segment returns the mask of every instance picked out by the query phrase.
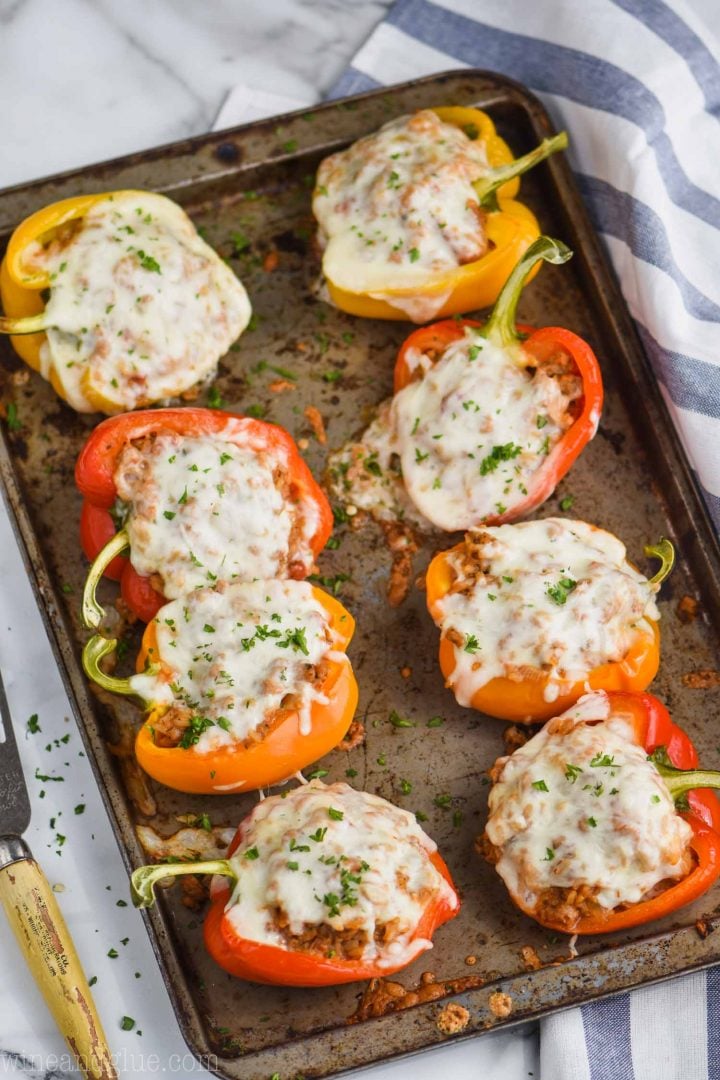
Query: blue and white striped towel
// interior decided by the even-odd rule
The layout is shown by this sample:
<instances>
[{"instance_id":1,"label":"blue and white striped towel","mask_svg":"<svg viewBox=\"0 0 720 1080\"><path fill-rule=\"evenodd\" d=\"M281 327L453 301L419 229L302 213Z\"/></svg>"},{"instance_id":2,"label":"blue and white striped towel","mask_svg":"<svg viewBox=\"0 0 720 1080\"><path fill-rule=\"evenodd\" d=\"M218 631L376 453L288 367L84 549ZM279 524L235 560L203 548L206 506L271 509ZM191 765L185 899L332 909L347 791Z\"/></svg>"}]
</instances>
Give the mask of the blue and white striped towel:
<instances>
[{"instance_id":1,"label":"blue and white striped towel","mask_svg":"<svg viewBox=\"0 0 720 1080\"><path fill-rule=\"evenodd\" d=\"M333 90L333 96L350 94L452 68L480 66L512 77L539 94L558 127L568 128L571 136L570 160L595 224L604 239L624 293L718 529L720 525L720 50L710 28L720 31L720 6L716 0L697 0L689 7L681 0L539 0L396 0L385 21L378 26ZM720 1080L720 970L716 969L555 1015L541 1024L541 1077L551 1080Z\"/></svg>"}]
</instances>

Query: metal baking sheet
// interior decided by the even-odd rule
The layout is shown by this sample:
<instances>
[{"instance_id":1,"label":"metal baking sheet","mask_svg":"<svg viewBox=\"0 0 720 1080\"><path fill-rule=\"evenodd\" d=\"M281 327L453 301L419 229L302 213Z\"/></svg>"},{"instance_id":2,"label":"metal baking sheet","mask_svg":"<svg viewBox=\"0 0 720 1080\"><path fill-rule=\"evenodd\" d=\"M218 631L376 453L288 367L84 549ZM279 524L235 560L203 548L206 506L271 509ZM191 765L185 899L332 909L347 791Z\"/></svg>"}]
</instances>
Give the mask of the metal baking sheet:
<instances>
[{"instance_id":1,"label":"metal baking sheet","mask_svg":"<svg viewBox=\"0 0 720 1080\"><path fill-rule=\"evenodd\" d=\"M483 828L487 789L485 772L504 749L504 724L458 707L443 686L436 662L437 634L416 587L402 607L390 608L384 593L391 559L379 530L369 524L358 531L340 527L341 546L320 558L322 575L348 574L341 597L357 617L358 631L350 651L361 688L359 714L368 732L362 748L328 755L329 780L344 779L347 767L358 770L353 783L427 815L426 828L437 841L463 894L462 914L437 934L435 948L397 978L407 989L419 986L422 972L431 971L449 997L357 1023L350 1021L364 987L311 990L264 988L233 980L210 962L201 945L202 917L184 908L174 886L147 916L148 931L184 1034L192 1051L228 1078L326 1076L445 1042L436 1018L450 997L470 1011L460 1039L720 961L720 886L674 919L624 935L579 941L579 957L568 961L568 945L515 912L496 873L473 853L473 839ZM122 187L152 188L169 194L183 205L244 280L256 314L253 327L222 361L217 386L226 409L259 411L308 443L306 456L317 477L322 475L328 451L358 432L373 406L389 393L395 352L410 326L352 319L315 299L310 192L319 159L400 113L435 104L476 104L488 110L517 154L529 149L552 128L543 107L520 86L490 73L463 70L146 152L0 193L0 243L26 214L53 200L75 194ZM694 689L682 678L690 672L719 669L720 559L717 541L611 271L586 215L565 159L556 156L523 181L523 198L536 210L544 230L567 241L577 254L565 268L545 268L522 298L520 315L526 323L566 325L590 340L600 358L607 390L600 432L540 514L556 514L560 497L574 495L572 514L608 528L626 540L631 558L642 563L642 544L668 534L677 542L680 563L662 593L663 666L653 688L692 735L708 768L718 764L719 688ZM79 598L86 569L77 540L79 501L71 480L75 455L97 418L77 417L36 374L28 376L6 341L0 342L3 401L15 401L20 427L1 432L0 471L28 569L127 868L145 861L134 831L139 823L174 832L177 813L208 813L214 825L236 825L255 797L187 797L152 786L155 805L135 806L123 780L122 758L109 749L139 717L130 704L90 693L80 667ZM321 410L327 429L327 446L319 445L303 412L309 403ZM676 609L684 595L699 602L698 617L685 624ZM271 392L277 367L293 373L293 390ZM492 1008L497 990L510 996L513 1010L500 1018ZM520 950L531 945L545 966L530 972ZM417 726L397 729L387 721L393 708ZM415 557L414 573L420 575L432 552L426 544ZM435 806L437 795L451 795L450 807ZM401 795L400 779L412 783L412 794ZM433 715L446 719L440 727L425 726ZM110 601L116 587L107 583L103 596ZM139 635L129 637L131 658Z\"/></svg>"}]
</instances>

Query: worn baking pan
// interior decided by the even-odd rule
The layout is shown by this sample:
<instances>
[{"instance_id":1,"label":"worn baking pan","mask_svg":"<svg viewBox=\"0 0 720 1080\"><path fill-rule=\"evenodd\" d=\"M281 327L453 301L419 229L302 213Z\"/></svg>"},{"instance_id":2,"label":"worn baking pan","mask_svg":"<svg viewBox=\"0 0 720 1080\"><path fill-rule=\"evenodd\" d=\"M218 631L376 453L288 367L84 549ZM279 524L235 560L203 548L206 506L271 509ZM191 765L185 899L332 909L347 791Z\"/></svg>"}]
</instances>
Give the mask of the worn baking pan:
<instances>
[{"instance_id":1,"label":"worn baking pan","mask_svg":"<svg viewBox=\"0 0 720 1080\"><path fill-rule=\"evenodd\" d=\"M459 708L444 688L436 664L437 634L416 588L400 608L389 608L384 592L391 559L379 531L368 525L356 531L340 526L340 547L322 554L321 573L334 579L359 623L351 654L361 687L360 716L368 729L364 745L348 753L335 751L324 762L332 781L358 770L352 782L423 813L463 893L463 913L438 933L435 947L400 977L410 990L429 969L446 997L364 1020L356 1017L361 986L311 991L259 987L232 980L209 962L201 945L201 917L182 906L177 886L167 891L147 919L148 931L190 1049L224 1077L325 1076L443 1042L437 1015L451 995L470 1011L462 1038L720 961L720 935L713 932L720 908L720 886L674 919L618 937L581 941L579 956L570 960L568 944L534 925L513 909L496 874L473 854L473 839L484 823L488 768L503 749L504 725ZM252 328L222 362L217 388L226 408L265 414L308 442L307 459L320 477L328 451L358 431L371 408L390 392L393 358L408 326L352 319L326 306L310 291L317 269L311 250L310 188L319 159L397 114L433 104L477 104L489 111L517 153L526 151L551 129L539 102L515 83L488 73L463 70L80 170L0 194L0 233L3 243L21 217L56 198L109 188L146 187L169 193L183 205L245 280L256 314ZM559 498L573 494L573 514L613 530L627 542L631 559L640 560L644 542L669 534L677 543L680 563L662 593L663 659L654 689L696 741L709 767L719 757L711 718L718 713L720 689L697 689L693 672L716 671L720 589L718 543L612 274L579 199L567 162L556 157L523 180L523 197L536 210L544 230L567 241L577 254L566 268L545 268L520 302L523 322L566 325L592 342L603 367L607 396L600 432L543 512L557 513ZM235 825L254 797L188 797L138 784L123 757L109 751L138 718L131 705L91 695L81 671L78 600L86 568L76 539L79 501L71 482L75 456L94 419L76 416L34 374L28 378L6 341L1 343L3 398L16 402L16 421L0 442L0 470L41 608L126 863L130 868L145 860L134 829L141 822L167 834L178 828L176 814L207 812L215 825ZM327 445L319 444L303 412L308 404L320 410L327 428ZM697 618L682 622L677 603L686 595L699 601ZM426 546L416 555L414 571L420 575L431 553ZM394 709L416 726L396 728L388 720ZM292 386L282 392L269 388L280 377ZM129 632L129 658L137 642ZM400 781L413 785L403 796Z\"/></svg>"}]
</instances>

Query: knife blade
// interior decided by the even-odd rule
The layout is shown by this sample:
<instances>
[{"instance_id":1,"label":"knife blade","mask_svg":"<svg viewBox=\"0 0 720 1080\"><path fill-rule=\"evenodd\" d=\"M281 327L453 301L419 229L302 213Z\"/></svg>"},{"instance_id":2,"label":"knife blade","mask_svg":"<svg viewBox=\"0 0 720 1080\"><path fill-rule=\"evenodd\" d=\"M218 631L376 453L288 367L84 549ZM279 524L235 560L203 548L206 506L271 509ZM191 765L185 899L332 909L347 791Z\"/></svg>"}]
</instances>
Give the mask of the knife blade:
<instances>
[{"instance_id":1,"label":"knife blade","mask_svg":"<svg viewBox=\"0 0 720 1080\"><path fill-rule=\"evenodd\" d=\"M13 834L20 835L25 832L30 822L31 811L27 788L25 783L9 710L9 706L0 672L0 834Z\"/></svg>"},{"instance_id":2,"label":"knife blade","mask_svg":"<svg viewBox=\"0 0 720 1080\"><path fill-rule=\"evenodd\" d=\"M30 823L31 809L2 676L0 672L0 899L24 957L62 1034L87 1080L117 1080L117 1076L91 993L72 940L54 895L42 871L21 835Z\"/></svg>"}]
</instances>

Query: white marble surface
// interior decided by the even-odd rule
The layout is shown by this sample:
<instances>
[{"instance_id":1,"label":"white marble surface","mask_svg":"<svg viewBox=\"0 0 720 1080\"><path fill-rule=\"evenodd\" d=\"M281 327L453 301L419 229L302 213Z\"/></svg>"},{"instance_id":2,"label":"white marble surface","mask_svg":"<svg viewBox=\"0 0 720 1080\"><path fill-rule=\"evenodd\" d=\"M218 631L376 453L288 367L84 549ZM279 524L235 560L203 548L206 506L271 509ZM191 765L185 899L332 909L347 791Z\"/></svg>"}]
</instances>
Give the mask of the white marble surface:
<instances>
[{"instance_id":1,"label":"white marble surface","mask_svg":"<svg viewBox=\"0 0 720 1080\"><path fill-rule=\"evenodd\" d=\"M261 91L282 95L276 109L289 108L288 97L303 105L320 97L335 80L391 0L76 0L0 0L0 188L207 130L231 88L241 82L249 91L234 96L232 115L223 112L224 124L239 122L233 109L253 107L256 116L274 106ZM26 836L54 886L88 975L98 976L93 992L121 1075L173 1072L209 1076L187 1053L138 912L116 903L128 899L125 873L66 699L5 512L0 506L0 654L32 802L32 824ZM53 1077L70 1068L63 1044L24 965L7 925L0 917L0 1073ZM360 1074L373 1080L430 1079L445 1070L459 1080L519 1080L538 1075L536 1039L532 1034L512 1033L461 1044ZM27 734L27 719L37 712L41 731ZM136 1019L133 1032L120 1029L123 1015ZM36 774L63 776L62 782L35 780ZM120 953L116 960L106 955L112 947Z\"/></svg>"}]
</instances>

